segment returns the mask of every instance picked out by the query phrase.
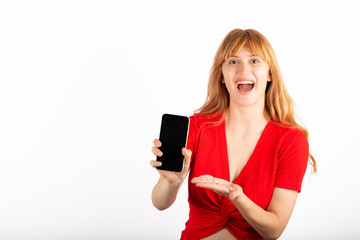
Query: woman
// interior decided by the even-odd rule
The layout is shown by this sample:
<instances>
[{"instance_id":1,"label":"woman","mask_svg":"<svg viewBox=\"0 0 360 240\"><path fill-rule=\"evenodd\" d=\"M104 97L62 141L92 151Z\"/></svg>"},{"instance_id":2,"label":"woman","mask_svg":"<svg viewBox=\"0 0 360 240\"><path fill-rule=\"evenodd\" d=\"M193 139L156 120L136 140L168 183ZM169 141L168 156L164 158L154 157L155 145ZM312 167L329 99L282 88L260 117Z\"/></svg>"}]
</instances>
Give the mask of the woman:
<instances>
[{"instance_id":1,"label":"woman","mask_svg":"<svg viewBox=\"0 0 360 240\"><path fill-rule=\"evenodd\" d=\"M206 102L190 119L190 125L187 148L181 149L185 159L183 171L179 173L158 170L160 177L153 190L152 199L154 206L160 210L170 207L175 200L179 189L189 170L189 201L190 211L185 230L182 232L181 239L278 239L286 226L294 207L309 160L316 172L316 163L309 151L307 130L295 121L293 102L285 88L274 52L270 44L263 35L252 29L245 30L235 29L226 36L216 53L211 71ZM161 142L155 138L152 150L157 157L163 155L159 149ZM152 160L150 166L159 167L162 163Z\"/></svg>"}]
</instances>

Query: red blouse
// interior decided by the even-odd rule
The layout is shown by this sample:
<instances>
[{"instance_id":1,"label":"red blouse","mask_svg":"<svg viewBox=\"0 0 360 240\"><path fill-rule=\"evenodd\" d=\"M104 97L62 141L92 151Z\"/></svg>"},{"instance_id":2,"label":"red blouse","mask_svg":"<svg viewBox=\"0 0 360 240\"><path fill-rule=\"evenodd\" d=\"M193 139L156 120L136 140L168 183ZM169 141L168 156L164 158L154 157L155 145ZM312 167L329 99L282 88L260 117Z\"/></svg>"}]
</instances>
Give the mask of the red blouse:
<instances>
[{"instance_id":1,"label":"red blouse","mask_svg":"<svg viewBox=\"0 0 360 240\"><path fill-rule=\"evenodd\" d=\"M207 174L230 181L229 168L225 130L225 122L215 123L220 120L221 116L209 120L202 114L197 113L190 117L190 126L187 147L193 152L188 184L189 196L188 200L190 209L189 216L185 229L180 238L184 240L200 239L210 236L224 227L238 239L263 239L256 231L244 218L233 203L227 198L208 189L197 187L189 181L194 177ZM246 196L263 209L267 208L271 199L274 187L301 191L301 184L306 170L309 151L308 141L305 136L300 130L288 127L282 124L269 121L262 133L250 158L234 182L241 186Z\"/></svg>"}]
</instances>

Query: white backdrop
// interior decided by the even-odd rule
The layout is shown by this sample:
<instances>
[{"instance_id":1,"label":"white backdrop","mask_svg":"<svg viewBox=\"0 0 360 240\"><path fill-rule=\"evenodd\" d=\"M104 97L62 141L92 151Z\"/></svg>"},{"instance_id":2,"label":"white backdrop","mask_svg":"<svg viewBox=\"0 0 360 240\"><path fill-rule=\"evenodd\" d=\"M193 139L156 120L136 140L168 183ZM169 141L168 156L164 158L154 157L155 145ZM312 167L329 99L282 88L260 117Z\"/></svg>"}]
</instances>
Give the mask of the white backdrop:
<instances>
[{"instance_id":1,"label":"white backdrop","mask_svg":"<svg viewBox=\"0 0 360 240\"><path fill-rule=\"evenodd\" d=\"M273 45L288 89L296 103L298 113L310 132L310 150L319 162L319 173L312 176L307 172L293 215L281 239L354 239L360 235L359 222L360 169L359 144L359 89L360 21L358 4L354 1L206 1L0 1L0 239L20 240L27 239L178 239L188 217L187 184L183 185L176 202L170 209L159 213L152 205L150 195L159 175L150 166L152 141L159 133L161 115L165 112L190 116L205 101L208 76L213 57L220 43L227 33L234 28L253 28L263 33Z\"/></svg>"}]
</instances>

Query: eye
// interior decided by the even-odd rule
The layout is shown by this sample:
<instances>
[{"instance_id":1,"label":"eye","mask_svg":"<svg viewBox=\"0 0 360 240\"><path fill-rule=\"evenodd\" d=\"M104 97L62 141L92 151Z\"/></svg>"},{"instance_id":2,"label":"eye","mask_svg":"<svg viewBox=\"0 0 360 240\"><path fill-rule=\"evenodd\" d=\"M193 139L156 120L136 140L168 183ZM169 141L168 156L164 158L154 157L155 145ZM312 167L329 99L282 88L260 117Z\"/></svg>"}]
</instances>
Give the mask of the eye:
<instances>
[{"instance_id":1,"label":"eye","mask_svg":"<svg viewBox=\"0 0 360 240\"><path fill-rule=\"evenodd\" d=\"M236 64L238 62L235 60L229 60L229 64Z\"/></svg>"},{"instance_id":2,"label":"eye","mask_svg":"<svg viewBox=\"0 0 360 240\"><path fill-rule=\"evenodd\" d=\"M253 59L249 62L254 63L259 63L261 62L257 59Z\"/></svg>"}]
</instances>

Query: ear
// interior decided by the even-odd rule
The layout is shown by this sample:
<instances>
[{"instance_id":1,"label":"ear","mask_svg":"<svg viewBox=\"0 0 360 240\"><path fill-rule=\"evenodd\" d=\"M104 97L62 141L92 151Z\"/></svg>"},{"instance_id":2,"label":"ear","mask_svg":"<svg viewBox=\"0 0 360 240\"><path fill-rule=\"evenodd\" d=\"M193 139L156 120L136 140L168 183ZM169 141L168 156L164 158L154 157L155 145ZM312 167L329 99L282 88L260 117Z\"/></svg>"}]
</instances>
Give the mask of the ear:
<instances>
[{"instance_id":1,"label":"ear","mask_svg":"<svg viewBox=\"0 0 360 240\"><path fill-rule=\"evenodd\" d=\"M272 81L272 77L270 69L269 72L268 76L267 81L270 82Z\"/></svg>"},{"instance_id":2,"label":"ear","mask_svg":"<svg viewBox=\"0 0 360 240\"><path fill-rule=\"evenodd\" d=\"M225 84L225 79L222 73L221 76L221 83L224 84Z\"/></svg>"}]
</instances>

